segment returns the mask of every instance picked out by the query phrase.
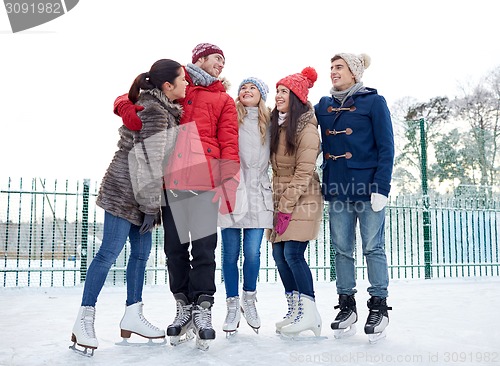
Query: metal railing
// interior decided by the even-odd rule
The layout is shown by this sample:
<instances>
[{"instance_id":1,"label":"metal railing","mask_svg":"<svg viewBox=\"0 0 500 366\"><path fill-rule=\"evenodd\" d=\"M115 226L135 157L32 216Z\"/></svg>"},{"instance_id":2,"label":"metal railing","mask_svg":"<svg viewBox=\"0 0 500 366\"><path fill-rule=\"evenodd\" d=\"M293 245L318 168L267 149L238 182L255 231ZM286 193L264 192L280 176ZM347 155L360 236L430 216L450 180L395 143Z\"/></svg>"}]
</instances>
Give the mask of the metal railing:
<instances>
[{"instance_id":1,"label":"metal railing","mask_svg":"<svg viewBox=\"0 0 500 366\"><path fill-rule=\"evenodd\" d=\"M87 267L101 244L104 212L94 204L99 184L88 180L78 181L49 181L37 178L16 181L10 179L0 184L0 287L18 287L73 286L84 282ZM500 230L500 202L496 200L448 198L416 197L391 197L386 212L386 252L388 257L390 278L417 278L495 276L500 276L499 244ZM334 251L331 245L328 224L328 209L325 205L322 225L317 239L310 242L306 254L315 281L335 281ZM163 228L157 228L153 234L153 246L146 270L146 284L167 284L168 280L163 249ZM261 247L261 266L258 281L269 282L280 281L272 256L271 245L264 240ZM107 279L107 285L123 285L129 249L128 243L112 267ZM359 278L366 278L366 264L363 258L358 231L356 253L356 273ZM221 267L221 248L219 244L216 255L218 281L223 281Z\"/></svg>"}]
</instances>

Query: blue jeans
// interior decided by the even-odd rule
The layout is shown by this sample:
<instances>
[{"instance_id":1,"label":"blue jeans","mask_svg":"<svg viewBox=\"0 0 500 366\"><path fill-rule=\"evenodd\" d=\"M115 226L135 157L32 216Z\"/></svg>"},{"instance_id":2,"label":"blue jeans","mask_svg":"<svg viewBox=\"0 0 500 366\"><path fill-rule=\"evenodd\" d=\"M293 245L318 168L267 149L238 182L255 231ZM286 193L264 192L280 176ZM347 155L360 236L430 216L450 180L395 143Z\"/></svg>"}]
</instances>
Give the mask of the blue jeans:
<instances>
[{"instance_id":1,"label":"blue jeans","mask_svg":"<svg viewBox=\"0 0 500 366\"><path fill-rule=\"evenodd\" d=\"M243 229L237 228L227 228L221 230L222 242L222 268L227 298L239 295L238 287L239 281L238 265L237 263L239 258L241 245L241 235L243 232L243 291L255 291L260 267L260 250L264 229L256 228L247 228Z\"/></svg>"},{"instance_id":2,"label":"blue jeans","mask_svg":"<svg viewBox=\"0 0 500 366\"><path fill-rule=\"evenodd\" d=\"M384 298L388 296L388 268L385 250L385 208L377 213L372 210L370 201L346 202L335 200L329 202L330 231L333 245L336 252L335 257L337 293L351 295L356 293L355 266L354 252L355 248L355 231L357 220L359 222L362 246L362 251L366 261L369 284L368 293L372 296L376 296Z\"/></svg>"},{"instance_id":3,"label":"blue jeans","mask_svg":"<svg viewBox=\"0 0 500 366\"><path fill-rule=\"evenodd\" d=\"M304 254L308 244L308 241L304 242L294 241L288 241L282 242L273 243L273 257L277 266L279 274L285 289L285 292L290 293L293 291L297 291L301 294L307 295L314 299L315 297L314 292L312 275L309 267L305 259Z\"/></svg>"},{"instance_id":4,"label":"blue jeans","mask_svg":"<svg viewBox=\"0 0 500 366\"><path fill-rule=\"evenodd\" d=\"M131 249L126 272L127 294L126 306L142 301L142 295L144 280L145 269L150 253L152 245L152 233L148 232L142 235L139 234L140 227L135 225L124 219L105 212L103 234L103 239L100 247L96 255L92 261L87 271L81 305L84 306L95 306L99 294L104 284L109 271L111 267L121 252L125 244L128 236L130 243Z\"/></svg>"}]
</instances>

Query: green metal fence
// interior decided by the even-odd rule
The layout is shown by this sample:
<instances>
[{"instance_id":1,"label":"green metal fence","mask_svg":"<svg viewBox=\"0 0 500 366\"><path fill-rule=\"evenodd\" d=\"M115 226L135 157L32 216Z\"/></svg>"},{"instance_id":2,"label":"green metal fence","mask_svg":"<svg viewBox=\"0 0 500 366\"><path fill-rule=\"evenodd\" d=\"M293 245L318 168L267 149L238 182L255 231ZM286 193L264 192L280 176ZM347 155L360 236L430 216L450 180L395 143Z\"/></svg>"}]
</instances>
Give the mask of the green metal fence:
<instances>
[{"instance_id":1,"label":"green metal fence","mask_svg":"<svg viewBox=\"0 0 500 366\"><path fill-rule=\"evenodd\" d=\"M94 204L99 183L87 180L77 181L44 180L39 178L14 180L10 178L0 184L0 287L18 287L73 286L84 282L87 267L101 244L104 212ZM386 250L388 258L390 278L410 279L414 278L500 276L499 257L500 201L468 198L421 197L391 197L386 212ZM315 281L335 281L334 252L330 244L327 206L325 206L323 223L317 240L311 242L306 253ZM150 284L167 284L167 279L163 246L163 233L160 227L153 234L153 248L148 263L145 283ZM267 282L279 281L271 250L271 245L264 240L261 249L261 268L258 281ZM128 243L108 275L107 285L123 285L125 281L125 271L129 250ZM356 250L357 278L366 278L366 265L359 244ZM219 244L217 255L217 280L222 281L220 248ZM358 232L357 243L361 240Z\"/></svg>"}]
</instances>

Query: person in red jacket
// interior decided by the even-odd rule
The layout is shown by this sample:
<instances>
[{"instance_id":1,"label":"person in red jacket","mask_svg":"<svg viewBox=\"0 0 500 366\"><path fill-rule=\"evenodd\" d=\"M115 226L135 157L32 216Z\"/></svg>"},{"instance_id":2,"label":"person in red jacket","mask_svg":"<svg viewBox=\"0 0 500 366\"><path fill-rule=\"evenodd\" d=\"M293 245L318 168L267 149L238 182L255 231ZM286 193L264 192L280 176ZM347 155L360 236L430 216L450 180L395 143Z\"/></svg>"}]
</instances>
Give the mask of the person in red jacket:
<instances>
[{"instance_id":1,"label":"person in red jacket","mask_svg":"<svg viewBox=\"0 0 500 366\"><path fill-rule=\"evenodd\" d=\"M225 65L224 53L218 46L208 43L200 43L192 50L192 62L185 65L187 85L185 98L179 100L183 108L179 133L174 151L166 165L164 177L164 192L165 202L162 208L162 218L164 229L164 250L166 255L170 289L177 303L176 317L167 330L171 343L176 344L190 335L191 323L197 337L197 343L200 348L208 349L207 340L215 339L215 332L211 323L211 308L214 302L215 284L215 251L217 243L217 209L222 213L231 213L234 206L239 177L238 118L234 100L226 93L226 89L219 77ZM124 124L131 129L138 129L142 124L136 113L141 108L129 101L126 95L116 98L115 113L122 117Z\"/></svg>"}]
</instances>

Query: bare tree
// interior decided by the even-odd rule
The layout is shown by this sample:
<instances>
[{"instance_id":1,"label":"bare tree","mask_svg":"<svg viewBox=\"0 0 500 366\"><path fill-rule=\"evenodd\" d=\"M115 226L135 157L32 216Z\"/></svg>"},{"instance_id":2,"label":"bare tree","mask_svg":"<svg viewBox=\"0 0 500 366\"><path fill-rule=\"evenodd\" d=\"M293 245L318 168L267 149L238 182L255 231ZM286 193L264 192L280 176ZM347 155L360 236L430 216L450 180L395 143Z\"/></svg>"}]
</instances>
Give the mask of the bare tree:
<instances>
[{"instance_id":1,"label":"bare tree","mask_svg":"<svg viewBox=\"0 0 500 366\"><path fill-rule=\"evenodd\" d=\"M449 99L446 97L435 97L424 103L403 104L409 100L403 101L394 109L400 113L395 117L398 121L399 135L396 141L400 151L397 155L395 161L394 181L400 189L409 190L414 192L419 190L422 177L422 142L425 142L427 147L433 146L434 142L441 136L441 126L448 120L450 113ZM420 127L420 120L424 119L424 124L425 134L424 141L421 140ZM434 177L428 176L430 181Z\"/></svg>"},{"instance_id":2,"label":"bare tree","mask_svg":"<svg viewBox=\"0 0 500 366\"><path fill-rule=\"evenodd\" d=\"M467 122L470 128L469 132L472 137L473 148L473 152L477 157L477 164L476 168L480 174L480 185L486 187L491 187L498 182L498 146L500 135L499 115L500 113L500 67L491 72L476 85L472 87L461 87L462 94L462 98L456 98L453 102L453 109L456 116L461 119Z\"/></svg>"}]
</instances>

